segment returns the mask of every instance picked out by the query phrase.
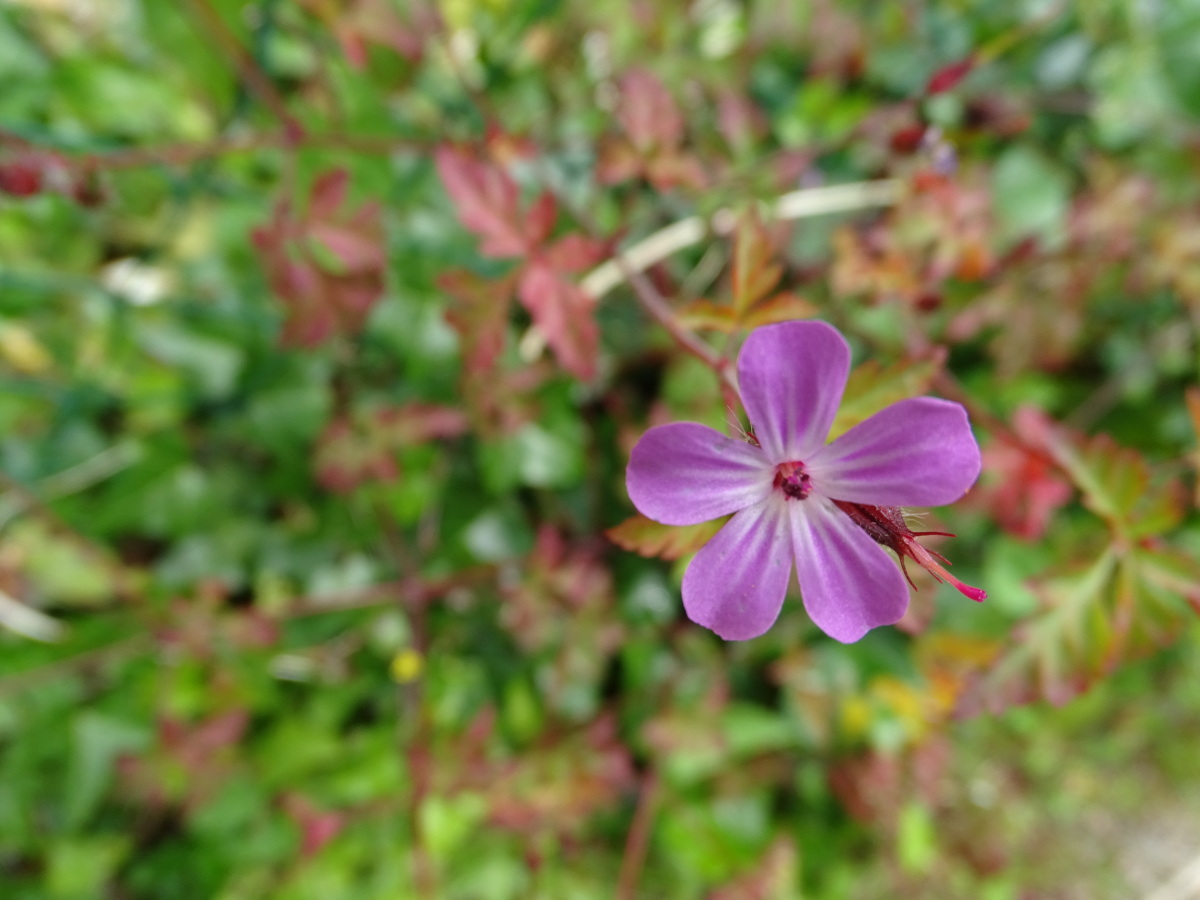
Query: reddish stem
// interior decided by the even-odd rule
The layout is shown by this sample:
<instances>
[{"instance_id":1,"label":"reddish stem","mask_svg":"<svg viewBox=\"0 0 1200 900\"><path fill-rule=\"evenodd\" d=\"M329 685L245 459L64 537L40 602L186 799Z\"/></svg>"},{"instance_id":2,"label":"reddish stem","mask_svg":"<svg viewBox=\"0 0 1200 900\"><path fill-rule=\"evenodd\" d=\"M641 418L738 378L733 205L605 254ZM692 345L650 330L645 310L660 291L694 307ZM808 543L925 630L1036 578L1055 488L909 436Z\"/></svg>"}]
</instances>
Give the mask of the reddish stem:
<instances>
[{"instance_id":1,"label":"reddish stem","mask_svg":"<svg viewBox=\"0 0 1200 900\"><path fill-rule=\"evenodd\" d=\"M288 110L282 96L271 79L262 69L238 38L212 6L210 0L189 0L189 5L223 52L235 66L240 77L247 87L272 113L283 125L284 135L290 147L296 145L304 135L303 127Z\"/></svg>"}]
</instances>

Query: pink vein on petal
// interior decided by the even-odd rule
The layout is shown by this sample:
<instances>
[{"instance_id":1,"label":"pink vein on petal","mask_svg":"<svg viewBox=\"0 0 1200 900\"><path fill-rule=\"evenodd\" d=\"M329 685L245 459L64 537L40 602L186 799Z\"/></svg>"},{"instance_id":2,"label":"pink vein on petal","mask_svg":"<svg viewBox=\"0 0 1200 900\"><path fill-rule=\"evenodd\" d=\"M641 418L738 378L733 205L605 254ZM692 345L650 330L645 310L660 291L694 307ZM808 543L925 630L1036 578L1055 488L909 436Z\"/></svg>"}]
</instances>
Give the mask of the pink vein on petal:
<instances>
[{"instance_id":1,"label":"pink vein on petal","mask_svg":"<svg viewBox=\"0 0 1200 900\"><path fill-rule=\"evenodd\" d=\"M775 621L782 606L793 564L789 523L785 501L776 495L738 513L695 555L684 576L682 590L684 606L689 618L727 640L746 640L764 634Z\"/></svg>"},{"instance_id":2,"label":"pink vein on petal","mask_svg":"<svg viewBox=\"0 0 1200 900\"><path fill-rule=\"evenodd\" d=\"M801 460L822 446L835 418L849 372L850 352L845 340L835 328L821 321L802 321L761 327L749 335L738 357L739 382L744 405L759 441L773 463Z\"/></svg>"},{"instance_id":3,"label":"pink vein on petal","mask_svg":"<svg viewBox=\"0 0 1200 900\"><path fill-rule=\"evenodd\" d=\"M879 506L939 506L959 499L975 482L981 467L980 453L963 406L937 398L923 397L902 400L865 420L816 453L807 463L817 490L833 499Z\"/></svg>"},{"instance_id":4,"label":"pink vein on petal","mask_svg":"<svg viewBox=\"0 0 1200 900\"><path fill-rule=\"evenodd\" d=\"M803 603L812 621L827 634L844 643L856 642L872 628L895 623L903 616L908 604L908 587L895 561L846 515L824 498L813 496L803 503L789 503L791 534Z\"/></svg>"},{"instance_id":5,"label":"pink vein on petal","mask_svg":"<svg viewBox=\"0 0 1200 900\"><path fill-rule=\"evenodd\" d=\"M688 525L697 524L743 509L761 501L770 494L774 473L760 449L750 444L730 438L706 426L697 423L681 422L650 428L632 450L626 478L628 493L635 507L645 516L667 525Z\"/></svg>"}]
</instances>

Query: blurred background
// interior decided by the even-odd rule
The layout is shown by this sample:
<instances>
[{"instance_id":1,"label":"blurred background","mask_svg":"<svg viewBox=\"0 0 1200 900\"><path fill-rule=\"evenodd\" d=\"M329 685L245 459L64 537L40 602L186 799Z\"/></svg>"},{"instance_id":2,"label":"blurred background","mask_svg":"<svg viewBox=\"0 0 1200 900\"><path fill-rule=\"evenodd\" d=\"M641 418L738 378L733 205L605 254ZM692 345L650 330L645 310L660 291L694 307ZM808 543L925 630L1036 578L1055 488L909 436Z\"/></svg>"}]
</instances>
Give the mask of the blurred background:
<instances>
[{"instance_id":1,"label":"blurred background","mask_svg":"<svg viewBox=\"0 0 1200 900\"><path fill-rule=\"evenodd\" d=\"M921 897L996 900L1183 900L1200 897L1200 529L1196 513L1200 268L1200 1L964 0L941 2L666 0L0 0L0 896L22 900L565 898L760 900ZM985 455L982 480L959 505L923 514L922 528L958 534L933 544L990 597L979 605L924 577L901 624L842 646L810 625L794 589L775 628L754 642L725 643L683 616L678 587L687 560L714 528L669 529L636 517L623 488L629 449L651 424L685 419L734 428L738 405L716 374L753 326L810 316L837 324L856 360L839 429L905 396L939 394L967 406Z\"/></svg>"}]
</instances>

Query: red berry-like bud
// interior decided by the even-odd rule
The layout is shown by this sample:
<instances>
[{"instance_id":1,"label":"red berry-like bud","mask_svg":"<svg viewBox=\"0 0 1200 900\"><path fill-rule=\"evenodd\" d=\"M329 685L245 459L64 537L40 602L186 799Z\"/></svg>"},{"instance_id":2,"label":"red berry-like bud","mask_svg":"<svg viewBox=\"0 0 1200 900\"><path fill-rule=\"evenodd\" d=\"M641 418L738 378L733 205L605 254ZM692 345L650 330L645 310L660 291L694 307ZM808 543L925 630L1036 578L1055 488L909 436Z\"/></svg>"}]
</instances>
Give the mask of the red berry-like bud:
<instances>
[{"instance_id":1,"label":"red berry-like bud","mask_svg":"<svg viewBox=\"0 0 1200 900\"><path fill-rule=\"evenodd\" d=\"M15 161L0 165L0 192L19 197L27 197L36 195L43 190L43 174L40 167L30 161Z\"/></svg>"}]
</instances>

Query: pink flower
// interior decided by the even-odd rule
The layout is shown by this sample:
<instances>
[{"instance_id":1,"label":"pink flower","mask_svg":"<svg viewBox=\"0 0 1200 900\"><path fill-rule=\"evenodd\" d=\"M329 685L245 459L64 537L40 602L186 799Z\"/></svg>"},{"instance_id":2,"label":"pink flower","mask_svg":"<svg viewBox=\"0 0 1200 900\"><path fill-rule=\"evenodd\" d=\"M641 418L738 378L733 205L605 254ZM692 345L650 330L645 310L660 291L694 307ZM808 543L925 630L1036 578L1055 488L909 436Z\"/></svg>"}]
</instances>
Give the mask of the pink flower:
<instances>
[{"instance_id":1,"label":"pink flower","mask_svg":"<svg viewBox=\"0 0 1200 900\"><path fill-rule=\"evenodd\" d=\"M627 488L634 506L649 518L668 525L693 525L731 513L735 514L693 559L683 579L683 601L688 617L728 640L752 639L768 630L780 612L794 563L806 611L820 628L840 642L858 641L869 629L899 621L907 607L909 595L904 576L882 546L912 559L978 601L987 595L950 577L909 530L898 507L944 505L959 499L972 485L980 472L980 453L962 405L929 397L903 400L885 409L826 444L849 373L850 350L840 332L824 322L789 322L757 329L747 338L737 361L742 400L756 435L753 443L737 441L701 424L684 422L650 428L633 449L627 471Z\"/></svg>"}]
</instances>

